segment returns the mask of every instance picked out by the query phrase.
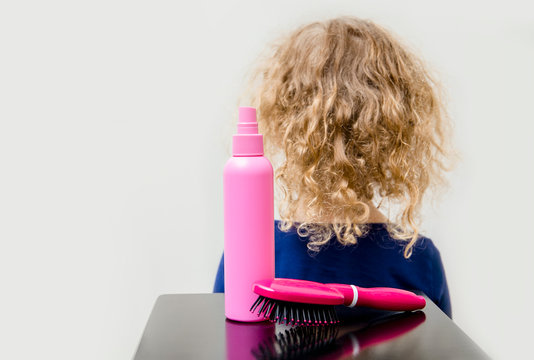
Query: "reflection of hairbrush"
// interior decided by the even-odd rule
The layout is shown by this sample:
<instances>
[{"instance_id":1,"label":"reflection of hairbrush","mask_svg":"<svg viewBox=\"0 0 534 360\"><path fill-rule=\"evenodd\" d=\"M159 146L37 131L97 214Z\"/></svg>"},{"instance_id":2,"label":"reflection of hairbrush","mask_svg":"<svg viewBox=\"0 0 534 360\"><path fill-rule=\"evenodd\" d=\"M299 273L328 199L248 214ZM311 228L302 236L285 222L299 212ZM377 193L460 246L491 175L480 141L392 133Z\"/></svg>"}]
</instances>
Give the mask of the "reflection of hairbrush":
<instances>
[{"instance_id":1,"label":"reflection of hairbrush","mask_svg":"<svg viewBox=\"0 0 534 360\"><path fill-rule=\"evenodd\" d=\"M409 291L391 288L363 288L352 285L338 284L324 284L303 280L277 278L257 281L253 286L253 291L260 296L249 310L273 322L292 325L325 325L339 322L333 305L345 305L350 307L361 306L384 310L397 311L408 311L422 309L426 304L425 299Z\"/></svg>"},{"instance_id":2,"label":"reflection of hairbrush","mask_svg":"<svg viewBox=\"0 0 534 360\"><path fill-rule=\"evenodd\" d=\"M357 328L344 326L340 327L336 325L329 326L311 327L300 326L289 329L263 341L251 352L256 359L295 359L299 358L330 359L340 359L348 356L353 357L364 349L382 343L392 340L411 331L424 322L426 318L424 312L418 311L410 313L397 314L370 324L364 328L358 327Z\"/></svg>"},{"instance_id":3,"label":"reflection of hairbrush","mask_svg":"<svg viewBox=\"0 0 534 360\"><path fill-rule=\"evenodd\" d=\"M329 349L332 344L334 344L338 336L339 328L333 325L333 326L308 327L300 326L287 329L269 338L258 344L256 348L252 350L253 356L257 359L293 359L304 358L309 355L320 352L325 349Z\"/></svg>"}]
</instances>

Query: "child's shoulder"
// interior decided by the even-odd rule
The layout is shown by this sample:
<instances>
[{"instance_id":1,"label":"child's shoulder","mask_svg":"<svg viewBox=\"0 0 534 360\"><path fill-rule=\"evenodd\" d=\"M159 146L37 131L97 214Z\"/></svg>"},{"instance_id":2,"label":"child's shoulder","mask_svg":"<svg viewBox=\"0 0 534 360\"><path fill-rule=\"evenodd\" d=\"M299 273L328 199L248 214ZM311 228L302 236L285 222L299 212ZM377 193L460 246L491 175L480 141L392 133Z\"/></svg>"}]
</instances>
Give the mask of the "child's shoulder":
<instances>
[{"instance_id":1,"label":"child's shoulder","mask_svg":"<svg viewBox=\"0 0 534 360\"><path fill-rule=\"evenodd\" d=\"M377 251L383 250L387 250L392 253L403 255L407 241L395 239L388 230L386 223L373 223L368 225L368 231L366 235L359 240L361 245L370 248L376 248ZM439 255L439 251L431 238L419 233L418 238L412 249L411 261L421 260L424 258L428 260L434 259Z\"/></svg>"}]
</instances>

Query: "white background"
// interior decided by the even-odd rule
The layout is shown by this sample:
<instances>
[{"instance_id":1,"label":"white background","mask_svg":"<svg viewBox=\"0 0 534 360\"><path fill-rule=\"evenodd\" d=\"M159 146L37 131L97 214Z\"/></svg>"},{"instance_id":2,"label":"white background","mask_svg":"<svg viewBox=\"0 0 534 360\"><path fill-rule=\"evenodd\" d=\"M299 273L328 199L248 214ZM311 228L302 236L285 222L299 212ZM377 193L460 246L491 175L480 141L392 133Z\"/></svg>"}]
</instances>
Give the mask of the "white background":
<instances>
[{"instance_id":1,"label":"white background","mask_svg":"<svg viewBox=\"0 0 534 360\"><path fill-rule=\"evenodd\" d=\"M525 2L383 1L151 1L4 1L0 3L0 320L0 358L25 359L34 358L131 359L158 294L210 292L223 245L221 172L230 150L230 139L244 75L267 42L303 23L345 14L372 19L397 33L434 67L448 90L451 115L455 122L456 144L463 157L451 179L451 189L434 208L425 209L425 234L434 239L441 251L449 280L455 322L493 358L502 359L526 356L531 336L534 263L532 224L534 220L533 120L534 76L534 14Z\"/></svg>"}]
</instances>

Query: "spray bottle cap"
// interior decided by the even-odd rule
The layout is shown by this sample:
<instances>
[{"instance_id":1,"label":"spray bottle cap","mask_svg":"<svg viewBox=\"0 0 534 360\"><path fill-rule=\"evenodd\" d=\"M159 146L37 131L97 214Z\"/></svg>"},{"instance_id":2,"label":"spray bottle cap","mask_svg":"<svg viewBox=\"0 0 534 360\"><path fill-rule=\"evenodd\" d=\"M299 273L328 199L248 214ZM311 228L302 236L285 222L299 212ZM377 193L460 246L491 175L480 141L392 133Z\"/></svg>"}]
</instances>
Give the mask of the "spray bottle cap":
<instances>
[{"instance_id":1,"label":"spray bottle cap","mask_svg":"<svg viewBox=\"0 0 534 360\"><path fill-rule=\"evenodd\" d=\"M252 107L239 107L238 128L238 134L258 134L258 126L256 118L256 109Z\"/></svg>"},{"instance_id":2,"label":"spray bottle cap","mask_svg":"<svg viewBox=\"0 0 534 360\"><path fill-rule=\"evenodd\" d=\"M238 131L233 137L233 156L263 156L263 136L258 133L258 124L256 118L256 109L252 107L239 107L239 112Z\"/></svg>"}]
</instances>

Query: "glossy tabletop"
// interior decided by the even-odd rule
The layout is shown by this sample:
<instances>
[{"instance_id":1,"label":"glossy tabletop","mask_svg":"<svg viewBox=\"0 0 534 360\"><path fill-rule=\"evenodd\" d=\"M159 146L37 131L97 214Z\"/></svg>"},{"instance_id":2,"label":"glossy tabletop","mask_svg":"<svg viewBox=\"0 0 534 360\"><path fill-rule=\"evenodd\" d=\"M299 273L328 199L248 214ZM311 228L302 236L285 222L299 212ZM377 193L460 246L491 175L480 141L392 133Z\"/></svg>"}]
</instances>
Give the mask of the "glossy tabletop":
<instances>
[{"instance_id":1,"label":"glossy tabletop","mask_svg":"<svg viewBox=\"0 0 534 360\"><path fill-rule=\"evenodd\" d=\"M422 311L401 313L396 313L358 308L350 309L342 306L336 307L341 321L340 326L323 328L311 327L297 329L265 322L255 323L240 323L228 320L224 317L224 294L180 294L159 296L154 306L135 355L134 360L179 359L292 359L296 358L315 359L488 359L487 355L452 321L434 304L427 298L427 305Z\"/></svg>"}]
</instances>

